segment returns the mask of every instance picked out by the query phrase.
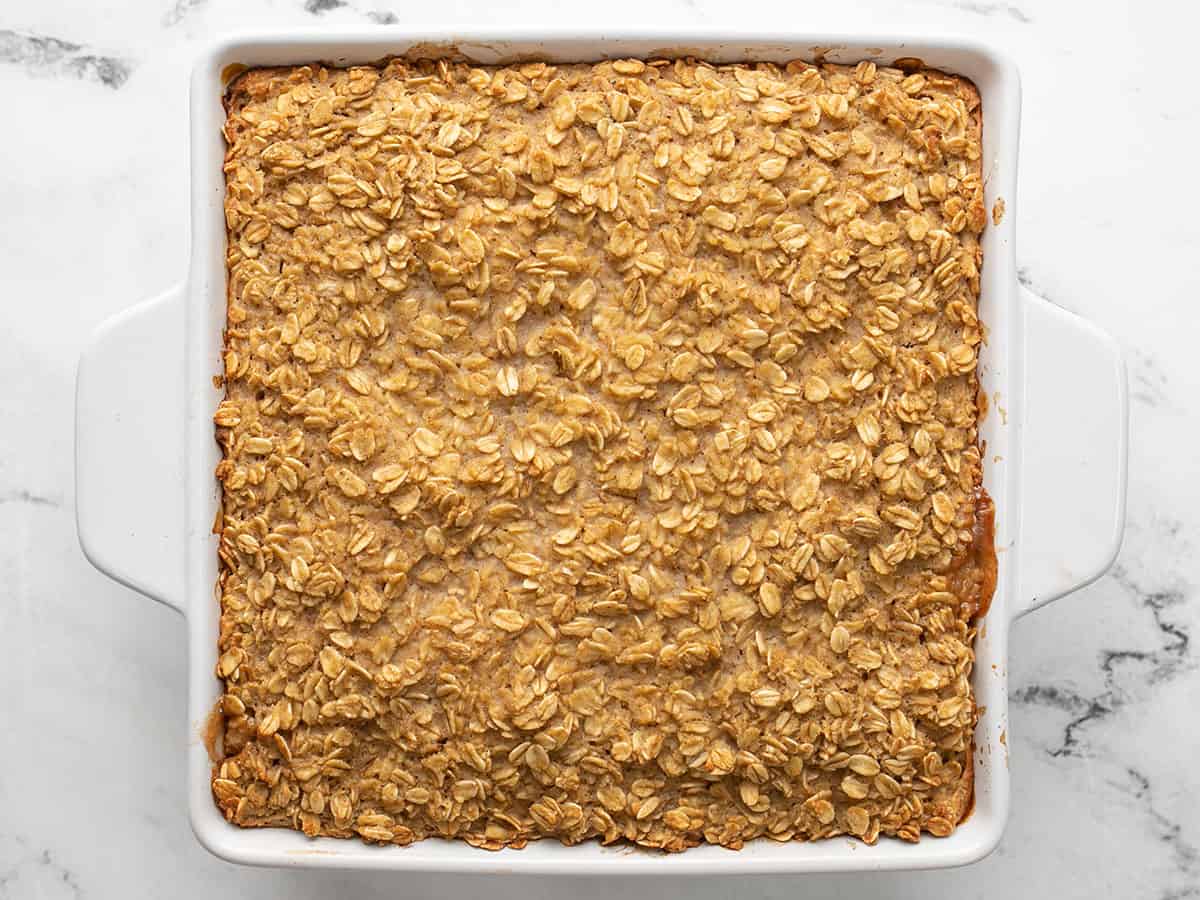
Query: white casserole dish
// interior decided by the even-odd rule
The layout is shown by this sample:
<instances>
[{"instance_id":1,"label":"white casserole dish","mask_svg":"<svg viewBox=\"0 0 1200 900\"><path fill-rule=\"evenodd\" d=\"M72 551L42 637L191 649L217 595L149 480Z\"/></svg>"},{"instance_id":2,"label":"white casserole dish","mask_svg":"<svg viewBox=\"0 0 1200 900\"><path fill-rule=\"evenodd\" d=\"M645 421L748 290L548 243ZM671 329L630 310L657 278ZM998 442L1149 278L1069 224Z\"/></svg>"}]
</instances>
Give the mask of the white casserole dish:
<instances>
[{"instance_id":1,"label":"white casserole dish","mask_svg":"<svg viewBox=\"0 0 1200 900\"><path fill-rule=\"evenodd\" d=\"M247 36L209 47L196 65L191 88L192 244L188 279L103 324L81 357L77 389L77 519L81 545L91 562L113 578L186 614L189 635L188 790L191 821L199 841L223 859L248 864L418 871L557 873L596 875L873 871L955 866L981 859L997 845L1008 814L1007 699L1007 628L1014 619L1095 579L1111 565L1119 546L1124 518L1127 406L1124 364L1117 344L1093 326L1033 295L1016 281L1014 234L1020 91L1016 68L994 50L971 41L886 35L774 35L691 32L623 37L607 34L411 31L378 28ZM224 821L210 792L211 765L202 734L221 687L214 674L218 617L216 537L211 533L220 496L213 472L219 457L211 420L222 393L216 386L225 317L222 94L231 66L298 64L319 60L338 65L369 62L412 51L428 57L456 52L482 64L522 57L566 62L630 56L690 55L715 61L823 59L837 63L871 59L883 65L906 56L972 79L981 91L987 209L1002 199L1008 211L984 232L981 313L989 337L981 356L981 378L991 406L980 430L986 444L985 485L995 503L999 574L995 597L978 635L974 687L981 714L976 734L974 813L950 837L907 844L885 838L872 848L844 838L814 843L752 842L739 852L705 845L675 856L588 844L568 848L546 841L492 854L458 842L430 840L407 847L380 847L278 829L243 830Z\"/></svg>"}]
</instances>

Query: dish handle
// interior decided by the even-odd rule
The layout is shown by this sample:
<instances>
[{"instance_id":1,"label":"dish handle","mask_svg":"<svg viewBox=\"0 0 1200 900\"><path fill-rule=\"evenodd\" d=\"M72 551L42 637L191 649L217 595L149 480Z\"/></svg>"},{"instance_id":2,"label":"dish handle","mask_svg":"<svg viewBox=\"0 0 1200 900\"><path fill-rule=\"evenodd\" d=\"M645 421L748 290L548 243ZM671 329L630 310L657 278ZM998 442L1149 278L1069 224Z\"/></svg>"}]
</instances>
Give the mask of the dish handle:
<instances>
[{"instance_id":1,"label":"dish handle","mask_svg":"<svg viewBox=\"0 0 1200 900\"><path fill-rule=\"evenodd\" d=\"M76 525L83 553L94 566L115 580L182 613L183 609L183 518L176 500L184 495L184 390L183 321L185 286L180 284L103 322L92 336L79 361L76 386Z\"/></svg>"},{"instance_id":2,"label":"dish handle","mask_svg":"<svg viewBox=\"0 0 1200 900\"><path fill-rule=\"evenodd\" d=\"M1120 547L1124 527L1127 473L1128 403L1125 362L1118 342L1095 325L1051 303L1021 285L1020 291L1025 313L1026 384L1023 448L1024 479L1020 528L1021 562L1016 618L1096 580L1113 564Z\"/></svg>"}]
</instances>

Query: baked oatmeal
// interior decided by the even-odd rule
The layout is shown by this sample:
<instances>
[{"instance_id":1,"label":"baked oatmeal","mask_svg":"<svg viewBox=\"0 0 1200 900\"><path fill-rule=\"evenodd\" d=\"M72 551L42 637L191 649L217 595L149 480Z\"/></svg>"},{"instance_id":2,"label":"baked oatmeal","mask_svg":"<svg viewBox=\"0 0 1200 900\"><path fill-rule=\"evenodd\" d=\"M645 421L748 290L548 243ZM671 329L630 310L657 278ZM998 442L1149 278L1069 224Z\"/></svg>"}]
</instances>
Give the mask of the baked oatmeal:
<instances>
[{"instance_id":1,"label":"baked oatmeal","mask_svg":"<svg viewBox=\"0 0 1200 900\"><path fill-rule=\"evenodd\" d=\"M592 837L678 851L705 841L735 848L752 839L949 835L972 802L972 622L990 597L993 565L977 429L980 234L984 226L979 98L970 82L935 71L836 65L733 65L624 59L588 65L479 67L448 61L250 70L232 84L227 100L228 319L222 401L215 417L221 447L220 656L225 732L212 786L230 822L400 844L439 835L494 849L548 836L572 844Z\"/></svg>"}]
</instances>

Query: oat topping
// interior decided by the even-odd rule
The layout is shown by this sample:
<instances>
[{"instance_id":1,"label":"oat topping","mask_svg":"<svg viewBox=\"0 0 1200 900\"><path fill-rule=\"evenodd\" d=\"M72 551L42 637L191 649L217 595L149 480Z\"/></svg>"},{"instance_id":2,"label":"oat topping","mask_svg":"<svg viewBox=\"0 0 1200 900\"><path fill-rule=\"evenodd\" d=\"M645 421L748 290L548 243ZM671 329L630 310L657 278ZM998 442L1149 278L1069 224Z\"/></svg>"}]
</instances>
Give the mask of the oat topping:
<instances>
[{"instance_id":1,"label":"oat topping","mask_svg":"<svg viewBox=\"0 0 1200 900\"><path fill-rule=\"evenodd\" d=\"M223 496L220 656L225 733L212 791L231 822L402 844L439 834L493 849L547 836L570 844L592 837L677 851L705 841L737 848L750 839L948 835L966 811L971 794L973 618L989 591L975 536L980 525L977 375L980 233L984 226L978 95L968 81L936 72L858 67L619 60L592 65L479 67L446 62L256 70L239 77L227 99L228 321L224 399L216 414Z\"/></svg>"}]
</instances>

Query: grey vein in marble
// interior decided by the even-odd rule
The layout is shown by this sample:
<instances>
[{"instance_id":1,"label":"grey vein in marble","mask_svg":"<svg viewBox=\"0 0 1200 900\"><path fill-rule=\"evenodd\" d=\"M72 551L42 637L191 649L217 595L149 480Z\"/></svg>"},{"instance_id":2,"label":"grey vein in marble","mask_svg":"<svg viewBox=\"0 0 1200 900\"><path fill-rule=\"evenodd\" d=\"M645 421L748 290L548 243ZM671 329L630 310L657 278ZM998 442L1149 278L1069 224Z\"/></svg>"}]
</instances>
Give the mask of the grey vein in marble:
<instances>
[{"instance_id":1,"label":"grey vein in marble","mask_svg":"<svg viewBox=\"0 0 1200 900\"><path fill-rule=\"evenodd\" d=\"M1153 684L1172 678L1193 664L1190 654L1190 634L1186 628L1168 618L1168 611L1187 602L1187 594L1182 588L1172 587L1163 589L1147 590L1132 578L1124 566L1117 564L1113 569L1110 577L1132 595L1138 598L1142 606L1150 611L1162 641L1160 648L1152 651L1130 650L1105 650L1101 657L1101 668L1108 674L1120 663L1132 661L1146 664L1150 668L1149 682Z\"/></svg>"},{"instance_id":2,"label":"grey vein in marble","mask_svg":"<svg viewBox=\"0 0 1200 900\"><path fill-rule=\"evenodd\" d=\"M963 0L963 2L955 2L950 4L953 8L980 15L988 16L998 14L1004 14L1021 23L1028 24L1032 22L1032 18L1024 11L1015 5L989 2L975 2L975 0Z\"/></svg>"},{"instance_id":3,"label":"grey vein in marble","mask_svg":"<svg viewBox=\"0 0 1200 900\"><path fill-rule=\"evenodd\" d=\"M1073 716L1064 728L1059 746L1045 750L1051 757L1080 756L1080 739L1077 732L1091 723L1102 720L1110 715L1123 704L1108 691L1096 697L1086 697L1068 687L1050 684L1033 684L1011 692L1010 701L1015 705L1033 705L1061 710Z\"/></svg>"},{"instance_id":4,"label":"grey vein in marble","mask_svg":"<svg viewBox=\"0 0 1200 900\"><path fill-rule=\"evenodd\" d=\"M11 504L18 504L58 508L62 506L61 500L54 497L37 494L25 489L19 489L0 493L0 505Z\"/></svg>"},{"instance_id":5,"label":"grey vein in marble","mask_svg":"<svg viewBox=\"0 0 1200 900\"><path fill-rule=\"evenodd\" d=\"M1130 396L1135 400L1154 409L1167 402L1167 390L1168 380L1153 357L1139 350L1134 350L1133 359Z\"/></svg>"},{"instance_id":6,"label":"grey vein in marble","mask_svg":"<svg viewBox=\"0 0 1200 900\"><path fill-rule=\"evenodd\" d=\"M349 5L343 0L306 0L304 7L307 12L318 15L323 13Z\"/></svg>"},{"instance_id":7,"label":"grey vein in marble","mask_svg":"<svg viewBox=\"0 0 1200 900\"><path fill-rule=\"evenodd\" d=\"M49 848L33 853L25 852L10 860L6 868L0 869L0 897L30 896L26 892L24 872L36 873L29 877L37 880L32 895L48 899L44 889L47 882L59 886L63 896L77 898L82 896L82 888L75 873L59 861ZM28 851L28 840L18 835L13 839L19 847Z\"/></svg>"},{"instance_id":8,"label":"grey vein in marble","mask_svg":"<svg viewBox=\"0 0 1200 900\"><path fill-rule=\"evenodd\" d=\"M1196 666L1191 654L1190 634L1186 627L1171 618L1171 610L1185 603L1188 593L1178 585L1148 587L1132 576L1126 567L1117 565L1108 577L1136 601L1139 608L1149 611L1159 640L1158 645L1149 649L1133 648L1108 648L1100 651L1098 661L1104 689L1090 696L1063 685L1048 683L1027 685L1012 692L1010 700L1015 704L1033 705L1061 710L1070 715L1057 746L1047 747L1044 751L1053 758L1089 756L1085 733L1091 726L1106 719L1128 704L1139 679L1151 686L1176 677Z\"/></svg>"},{"instance_id":9,"label":"grey vein in marble","mask_svg":"<svg viewBox=\"0 0 1200 900\"><path fill-rule=\"evenodd\" d=\"M1182 824L1163 814L1155 804L1150 778L1142 772L1132 767L1125 767L1126 783L1112 783L1116 789L1126 793L1142 807L1151 823L1157 839L1170 850L1172 863L1176 874L1183 879L1183 888L1169 888L1160 895L1161 900L1179 900L1200 895L1200 850L1185 837Z\"/></svg>"},{"instance_id":10,"label":"grey vein in marble","mask_svg":"<svg viewBox=\"0 0 1200 900\"><path fill-rule=\"evenodd\" d=\"M34 75L67 75L77 78L96 81L110 88L121 88L134 68L132 62L119 57L94 53L82 45L43 35L0 29L0 63L19 65Z\"/></svg>"},{"instance_id":11,"label":"grey vein in marble","mask_svg":"<svg viewBox=\"0 0 1200 900\"><path fill-rule=\"evenodd\" d=\"M394 11L383 9L377 9L365 10L360 7L345 0L305 0L304 9L310 14L319 16L330 11L340 9L346 9L356 14L363 16L372 23L378 25L393 25L400 21L399 17Z\"/></svg>"},{"instance_id":12,"label":"grey vein in marble","mask_svg":"<svg viewBox=\"0 0 1200 900\"><path fill-rule=\"evenodd\" d=\"M173 6L165 15L163 19L163 24L168 27L176 25L193 11L205 5L208 0L175 0Z\"/></svg>"}]
</instances>

